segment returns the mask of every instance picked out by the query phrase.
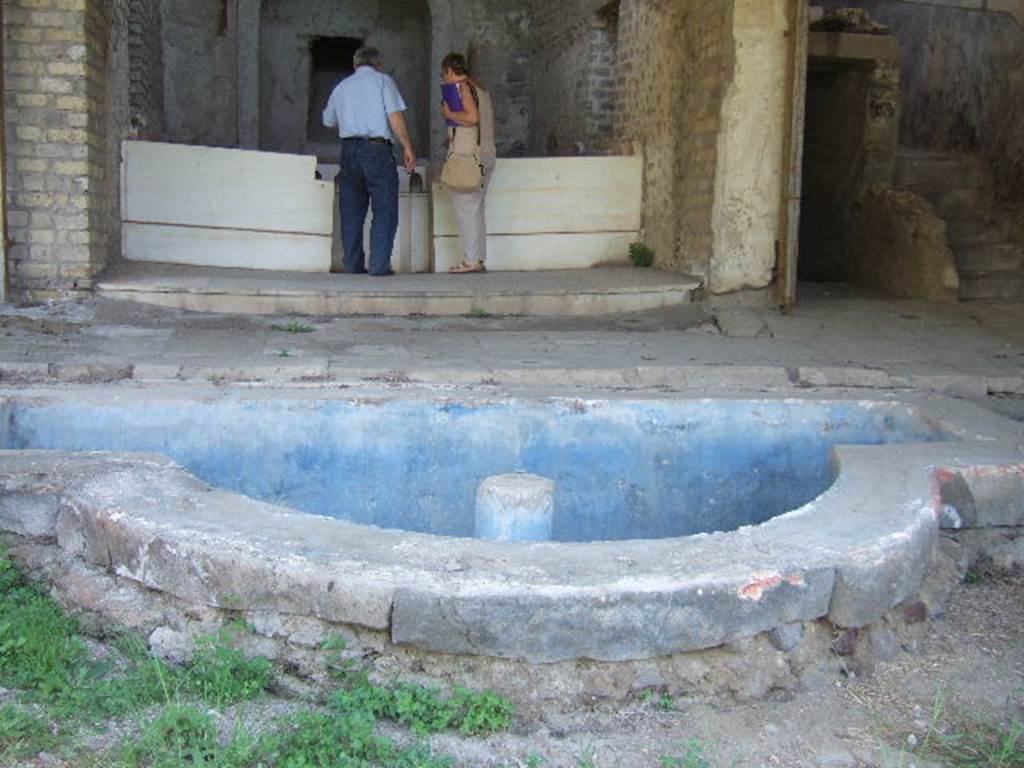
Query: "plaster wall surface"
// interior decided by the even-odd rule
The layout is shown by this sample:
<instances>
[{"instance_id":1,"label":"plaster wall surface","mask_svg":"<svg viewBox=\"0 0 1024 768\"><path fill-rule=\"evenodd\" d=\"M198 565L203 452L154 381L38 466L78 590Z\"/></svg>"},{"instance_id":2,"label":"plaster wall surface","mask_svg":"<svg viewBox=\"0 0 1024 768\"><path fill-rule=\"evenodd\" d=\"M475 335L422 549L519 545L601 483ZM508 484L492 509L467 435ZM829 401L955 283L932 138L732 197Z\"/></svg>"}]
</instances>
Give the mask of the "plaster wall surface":
<instances>
[{"instance_id":1,"label":"plaster wall surface","mask_svg":"<svg viewBox=\"0 0 1024 768\"><path fill-rule=\"evenodd\" d=\"M788 26L785 2L764 3L760 0L736 0L733 18L735 49L734 75L725 93L717 142L718 150L712 223L714 241L708 286L715 293L768 286L772 281L783 179L786 103L785 73L787 64Z\"/></svg>"},{"instance_id":2,"label":"plaster wall surface","mask_svg":"<svg viewBox=\"0 0 1024 768\"><path fill-rule=\"evenodd\" d=\"M528 155L528 132L535 105L530 102L530 78L537 68L534 45L534 22L529 0L455 0L449 4L451 19L448 32L437 28L438 9L435 10L434 55L432 89L440 77L440 61L451 49L468 55L470 68L491 92L495 113L496 146L500 157L520 157ZM437 101L432 95L432 155L435 159L444 157L445 128L436 107ZM438 8L446 4L435 2Z\"/></svg>"},{"instance_id":3,"label":"plaster wall surface","mask_svg":"<svg viewBox=\"0 0 1024 768\"><path fill-rule=\"evenodd\" d=\"M317 38L353 38L380 49L384 57L384 68L395 80L408 107L405 115L415 147L426 147L433 91L429 87L431 40L429 9L425 0L407 0L403 2L335 2L331 0L263 0L260 21L260 147L274 151L317 154L323 160L336 159L338 150L337 140L326 142L307 133L307 123L313 114L317 126L325 103L311 104L311 46Z\"/></svg>"},{"instance_id":4,"label":"plaster wall surface","mask_svg":"<svg viewBox=\"0 0 1024 768\"><path fill-rule=\"evenodd\" d=\"M237 38L231 31L232 15L225 28L219 4L208 0L163 0L162 15L165 102L167 139L179 143L219 146L235 146L238 142Z\"/></svg>"},{"instance_id":5,"label":"plaster wall surface","mask_svg":"<svg viewBox=\"0 0 1024 768\"><path fill-rule=\"evenodd\" d=\"M164 74L161 0L131 0L127 3L128 9L129 80L131 116L131 130L133 137L151 140L161 140L165 131L164 108Z\"/></svg>"},{"instance_id":6,"label":"plaster wall surface","mask_svg":"<svg viewBox=\"0 0 1024 768\"><path fill-rule=\"evenodd\" d=\"M930 4L869 0L854 2L829 0L827 6L857 6L866 9L875 20L889 25L901 44L903 67L903 112L899 130L902 144L937 150L978 151L991 162L996 173L997 192L1002 198L1020 201L1024 196L1024 29L1020 18L1010 13L964 7L967 3Z\"/></svg>"}]
</instances>

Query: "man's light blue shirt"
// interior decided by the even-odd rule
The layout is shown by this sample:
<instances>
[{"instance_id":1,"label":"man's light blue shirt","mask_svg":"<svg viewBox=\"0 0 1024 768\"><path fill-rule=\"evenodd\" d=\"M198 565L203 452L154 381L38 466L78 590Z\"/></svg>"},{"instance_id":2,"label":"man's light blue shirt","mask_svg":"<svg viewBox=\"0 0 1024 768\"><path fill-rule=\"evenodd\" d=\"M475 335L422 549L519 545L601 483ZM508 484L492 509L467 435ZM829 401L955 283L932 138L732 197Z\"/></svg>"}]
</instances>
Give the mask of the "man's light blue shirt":
<instances>
[{"instance_id":1,"label":"man's light blue shirt","mask_svg":"<svg viewBox=\"0 0 1024 768\"><path fill-rule=\"evenodd\" d=\"M323 124L327 127L337 127L341 138L355 136L384 138L395 141L387 118L390 113L405 111L406 105L393 79L371 66L359 66L356 72L343 80L333 90L323 113Z\"/></svg>"}]
</instances>

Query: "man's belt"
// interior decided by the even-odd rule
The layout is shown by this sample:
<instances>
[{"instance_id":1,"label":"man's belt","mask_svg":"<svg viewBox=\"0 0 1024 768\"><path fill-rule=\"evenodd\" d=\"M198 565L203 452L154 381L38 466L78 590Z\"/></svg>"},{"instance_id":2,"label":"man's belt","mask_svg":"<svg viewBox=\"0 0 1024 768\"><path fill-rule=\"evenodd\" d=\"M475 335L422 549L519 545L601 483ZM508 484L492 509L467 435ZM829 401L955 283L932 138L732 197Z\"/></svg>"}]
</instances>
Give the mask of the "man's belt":
<instances>
[{"instance_id":1,"label":"man's belt","mask_svg":"<svg viewBox=\"0 0 1024 768\"><path fill-rule=\"evenodd\" d=\"M347 136L342 139L344 142L363 141L390 145L391 141L387 138L374 136Z\"/></svg>"}]
</instances>

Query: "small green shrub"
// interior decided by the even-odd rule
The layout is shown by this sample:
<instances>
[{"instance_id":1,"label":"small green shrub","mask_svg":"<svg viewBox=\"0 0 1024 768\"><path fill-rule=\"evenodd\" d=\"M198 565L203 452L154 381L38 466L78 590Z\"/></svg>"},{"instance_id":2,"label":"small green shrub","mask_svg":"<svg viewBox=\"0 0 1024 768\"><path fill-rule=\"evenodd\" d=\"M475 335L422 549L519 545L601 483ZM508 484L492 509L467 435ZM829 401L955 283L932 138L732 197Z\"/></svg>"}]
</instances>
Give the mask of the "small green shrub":
<instances>
[{"instance_id":1,"label":"small green shrub","mask_svg":"<svg viewBox=\"0 0 1024 768\"><path fill-rule=\"evenodd\" d=\"M634 267L645 268L652 266L654 262L655 253L649 246L642 242L638 241L629 244L629 257L631 262Z\"/></svg>"}]
</instances>

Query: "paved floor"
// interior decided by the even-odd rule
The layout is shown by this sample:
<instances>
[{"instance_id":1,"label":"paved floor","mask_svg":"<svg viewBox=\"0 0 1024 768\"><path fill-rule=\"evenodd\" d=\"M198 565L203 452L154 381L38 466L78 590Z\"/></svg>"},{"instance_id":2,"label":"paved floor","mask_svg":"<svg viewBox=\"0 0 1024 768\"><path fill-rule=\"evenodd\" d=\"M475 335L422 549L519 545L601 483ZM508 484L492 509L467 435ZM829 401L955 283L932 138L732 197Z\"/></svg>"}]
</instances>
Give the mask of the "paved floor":
<instances>
[{"instance_id":1,"label":"paved floor","mask_svg":"<svg viewBox=\"0 0 1024 768\"><path fill-rule=\"evenodd\" d=\"M458 317L454 318L250 317L191 313L104 299L29 307L0 306L0 378L9 382L135 380L287 381L317 386L364 381L471 386L607 387L703 389L718 386L776 389L828 386L926 389L971 397L1024 395L1024 304L976 302L947 306L870 295L841 286L802 286L800 303L789 315L728 300L606 318Z\"/></svg>"}]
</instances>

